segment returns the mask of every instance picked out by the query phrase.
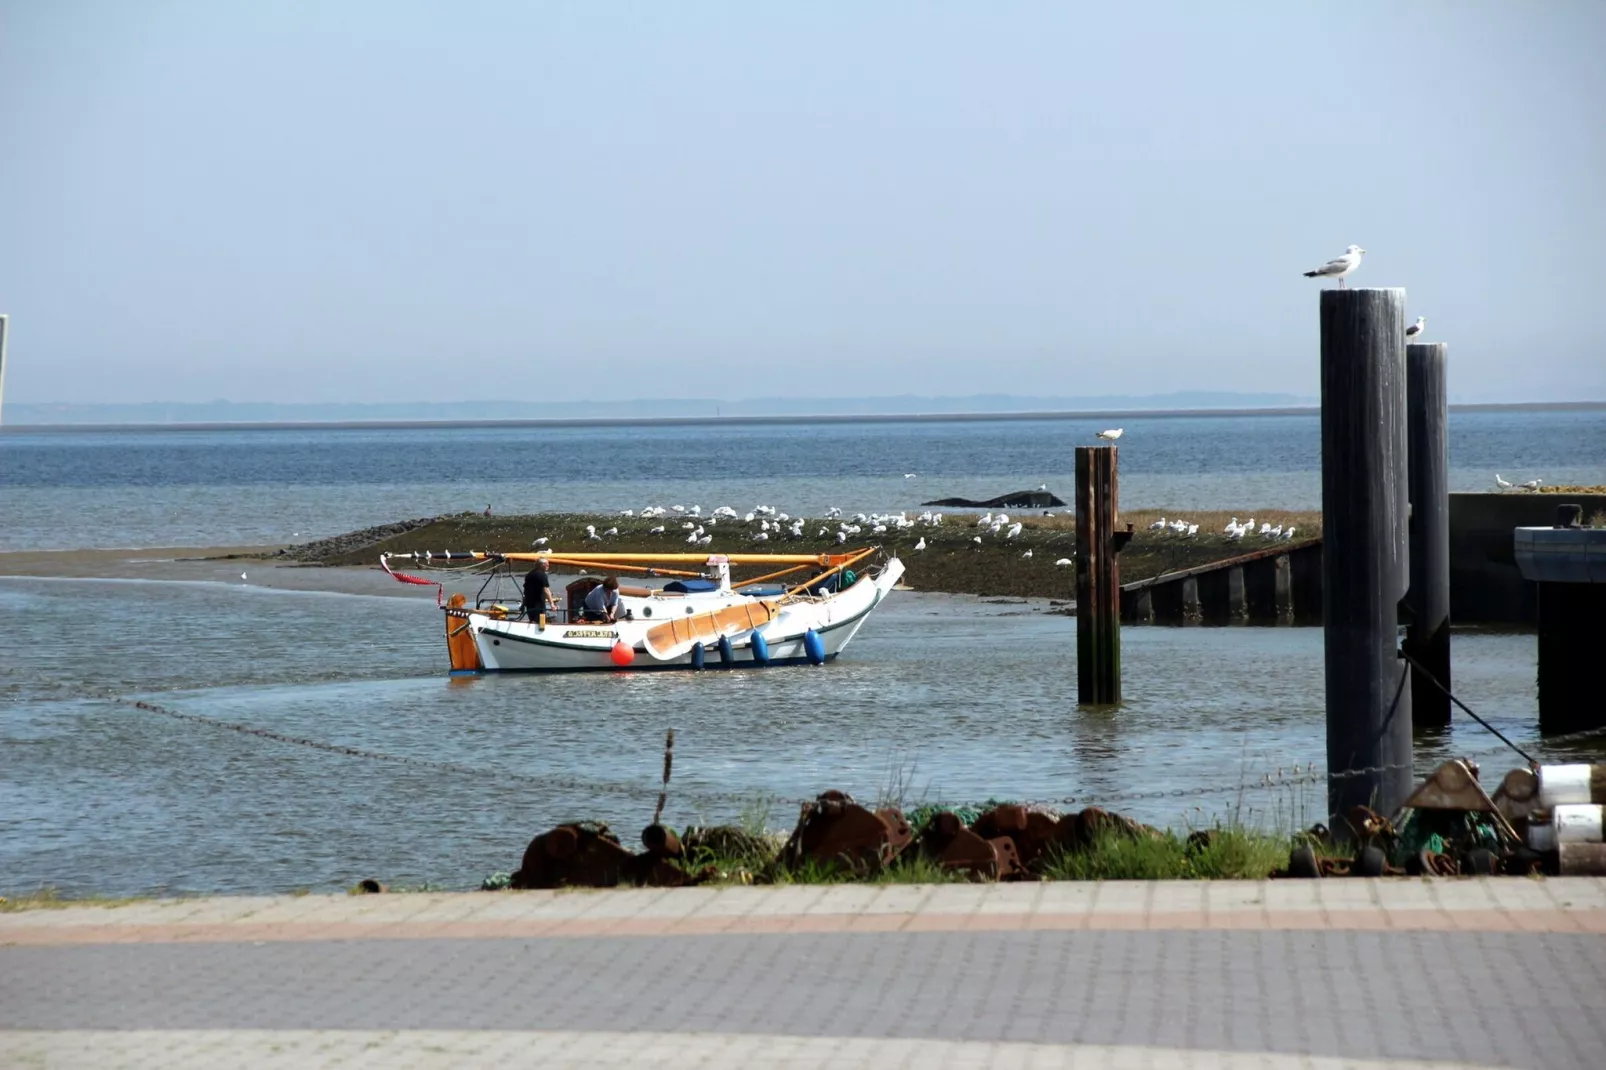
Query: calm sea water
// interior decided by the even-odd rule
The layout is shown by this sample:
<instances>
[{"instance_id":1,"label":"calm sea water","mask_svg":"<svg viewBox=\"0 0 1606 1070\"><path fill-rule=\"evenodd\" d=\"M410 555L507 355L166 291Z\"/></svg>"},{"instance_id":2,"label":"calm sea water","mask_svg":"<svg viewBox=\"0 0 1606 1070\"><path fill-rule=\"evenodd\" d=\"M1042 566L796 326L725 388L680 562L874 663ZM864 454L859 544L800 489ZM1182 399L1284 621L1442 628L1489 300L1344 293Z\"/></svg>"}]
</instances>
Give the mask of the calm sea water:
<instances>
[{"instance_id":1,"label":"calm sea water","mask_svg":"<svg viewBox=\"0 0 1606 1070\"><path fill-rule=\"evenodd\" d=\"M637 427L51 432L10 429L0 436L0 550L271 543L336 533L400 518L492 507L499 512L615 510L655 504L772 505L796 515L817 515L834 505L851 511L901 509L941 496L984 498L1044 483L1070 500L1074 445L1091 443L1104 421L1031 421L807 423ZM1127 417L1121 446L1122 502L1128 508L1282 510L1319 508L1319 424L1316 416ZM1559 483L1606 483L1606 410L1457 413L1451 417L1450 458L1452 489L1492 488L1494 475Z\"/></svg>"},{"instance_id":2,"label":"calm sea water","mask_svg":"<svg viewBox=\"0 0 1606 1070\"><path fill-rule=\"evenodd\" d=\"M629 837L651 816L665 728L678 730L670 820L731 820L767 796L773 828L791 824L796 799L836 786L869 800L890 792L907 804L1012 797L1108 802L1145 820L1181 826L1245 809L1250 820L1281 826L1318 819L1321 788L1257 790L1261 777L1324 757L1320 629L1127 629L1124 635L1125 705L1115 712L1075 708L1074 620L1019 606L931 596L895 595L835 665L726 673L449 679L431 592L393 597L278 591L237 583L0 579L0 877L0 894L49 885L73 892L262 891L341 887L360 877L460 887L515 864L529 836L561 819L600 817ZM383 520L492 504L503 511L770 502L792 510L904 507L932 495L984 496L1043 482L1068 489L1070 447L1090 437L1094 424L1002 422L532 430L9 433L0 438L0 547L233 544L329 533ZM1125 420L1123 502L1185 507L1314 506L1318 491L1313 417ZM1453 422L1452 462L1459 487L1503 476L1603 482L1606 413L1460 415ZM1536 743L1532 635L1468 634L1456 636L1456 691L1477 710L1544 757L1606 758L1602 749L1551 751ZM161 716L109 701L114 696L327 743L459 766L455 771L341 755ZM1419 740L1418 764L1475 752L1496 772L1515 760L1475 724Z\"/></svg>"},{"instance_id":3,"label":"calm sea water","mask_svg":"<svg viewBox=\"0 0 1606 1070\"><path fill-rule=\"evenodd\" d=\"M26 625L0 631L0 894L48 885L75 892L263 891L342 887L363 876L460 888L515 865L529 836L561 819L604 818L628 838L651 818L665 728L678 730L669 818L676 822L735 820L760 797L774 798L768 823L779 829L795 821L795 800L835 786L870 801L891 790L908 804L1004 797L1106 801L1143 819L1177 826L1207 822L1243 805L1248 818L1274 827L1317 820L1324 800L1320 788L1256 790L1265 773L1323 759L1321 630L1280 628L1128 628L1123 636L1127 704L1115 712L1076 708L1073 619L944 596L893 596L841 660L829 666L695 674L448 678L434 599L271 591L238 584L0 579L0 615ZM1534 747L1533 637L1477 634L1456 636L1456 684L1466 701L1517 740ZM347 756L177 720L105 700L140 697L176 710L325 742L466 767L455 772ZM1452 730L1419 741L1420 766L1451 754L1482 754L1491 773L1518 763L1478 726L1460 720Z\"/></svg>"}]
</instances>

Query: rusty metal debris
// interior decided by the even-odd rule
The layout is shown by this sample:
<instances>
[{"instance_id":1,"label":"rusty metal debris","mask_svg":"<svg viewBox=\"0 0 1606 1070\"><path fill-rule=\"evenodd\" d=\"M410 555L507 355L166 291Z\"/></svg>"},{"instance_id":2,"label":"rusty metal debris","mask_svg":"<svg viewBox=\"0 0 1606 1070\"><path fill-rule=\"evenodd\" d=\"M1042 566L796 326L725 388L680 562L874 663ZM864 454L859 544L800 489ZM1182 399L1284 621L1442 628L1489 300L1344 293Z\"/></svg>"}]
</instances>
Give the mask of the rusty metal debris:
<instances>
[{"instance_id":1,"label":"rusty metal debris","mask_svg":"<svg viewBox=\"0 0 1606 1070\"><path fill-rule=\"evenodd\" d=\"M578 822L559 826L534 838L526 848L520 867L512 876L510 886L519 889L546 889L562 887L614 887L622 881L634 856L603 823Z\"/></svg>"},{"instance_id":2,"label":"rusty metal debris","mask_svg":"<svg viewBox=\"0 0 1606 1070\"><path fill-rule=\"evenodd\" d=\"M860 805L844 792L831 790L823 793L813 802L801 805L798 824L781 852L780 860L783 865L794 868L809 863L832 867L840 866L860 875L872 872L892 862L911 842L913 835L901 812L894 808L871 810Z\"/></svg>"},{"instance_id":3,"label":"rusty metal debris","mask_svg":"<svg viewBox=\"0 0 1606 1070\"><path fill-rule=\"evenodd\" d=\"M1063 819L1053 814L1016 804L1002 804L982 813L970 827L976 834L987 841L1005 837L1011 842L1020 866L1029 869L1048 857L1061 842Z\"/></svg>"},{"instance_id":4,"label":"rusty metal debris","mask_svg":"<svg viewBox=\"0 0 1606 1070\"><path fill-rule=\"evenodd\" d=\"M946 869L968 872L973 878L999 880L1018 879L1028 876L1014 841L1007 835L986 838L977 831L965 827L958 815L945 811L936 814L921 833L919 847L921 853Z\"/></svg>"}]
</instances>

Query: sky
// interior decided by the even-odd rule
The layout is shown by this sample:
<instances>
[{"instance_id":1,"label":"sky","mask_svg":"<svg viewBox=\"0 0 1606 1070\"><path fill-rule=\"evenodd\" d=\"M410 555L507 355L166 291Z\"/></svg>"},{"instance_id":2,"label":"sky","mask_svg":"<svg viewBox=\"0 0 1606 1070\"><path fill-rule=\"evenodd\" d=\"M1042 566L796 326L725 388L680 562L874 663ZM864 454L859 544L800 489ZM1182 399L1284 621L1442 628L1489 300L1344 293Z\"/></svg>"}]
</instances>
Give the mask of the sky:
<instances>
[{"instance_id":1,"label":"sky","mask_svg":"<svg viewBox=\"0 0 1606 1070\"><path fill-rule=\"evenodd\" d=\"M1449 342L1452 401L1606 400L1606 117L1606 4L1595 2L1098 3L680 2L0 0L0 312L11 313L7 402L211 401L354 402L999 393L1067 396L1221 390L1317 394L1319 285L1299 275L1356 243L1369 250L1354 285L1407 287L1410 316L1427 315L1430 340Z\"/></svg>"}]
</instances>

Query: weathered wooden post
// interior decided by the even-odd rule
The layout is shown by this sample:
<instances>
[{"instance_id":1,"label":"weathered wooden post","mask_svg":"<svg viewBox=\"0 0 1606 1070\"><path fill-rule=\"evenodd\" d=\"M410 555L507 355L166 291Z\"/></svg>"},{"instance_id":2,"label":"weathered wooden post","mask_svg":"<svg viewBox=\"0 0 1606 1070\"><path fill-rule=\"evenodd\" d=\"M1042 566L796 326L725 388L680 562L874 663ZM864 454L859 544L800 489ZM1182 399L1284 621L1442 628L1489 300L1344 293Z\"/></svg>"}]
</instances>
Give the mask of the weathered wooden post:
<instances>
[{"instance_id":1,"label":"weathered wooden post","mask_svg":"<svg viewBox=\"0 0 1606 1070\"><path fill-rule=\"evenodd\" d=\"M0 313L0 414L3 414L4 378L5 369L6 339L9 323L9 315Z\"/></svg>"},{"instance_id":2,"label":"weathered wooden post","mask_svg":"<svg viewBox=\"0 0 1606 1070\"><path fill-rule=\"evenodd\" d=\"M1322 557L1329 813L1334 833L1349 834L1344 817L1354 805L1366 805L1388 815L1406 798L1412 787L1412 715L1406 662L1397 655L1398 604L1408 586L1404 289L1324 289L1320 301L1323 549Z\"/></svg>"},{"instance_id":3,"label":"weathered wooden post","mask_svg":"<svg viewBox=\"0 0 1606 1070\"><path fill-rule=\"evenodd\" d=\"M1449 588L1449 517L1447 435L1446 344L1418 343L1406 346L1407 460L1409 502L1409 588L1406 595L1408 622L1403 648L1426 672L1413 669L1411 684L1413 726L1440 727L1451 724L1451 704L1447 692L1451 684L1451 648ZM1430 673L1443 689L1427 678Z\"/></svg>"},{"instance_id":4,"label":"weathered wooden post","mask_svg":"<svg viewBox=\"0 0 1606 1070\"><path fill-rule=\"evenodd\" d=\"M1076 447L1075 458L1077 653L1078 697L1080 705L1111 705L1121 701L1120 658L1119 573L1115 527L1118 510L1117 446Z\"/></svg>"}]
</instances>

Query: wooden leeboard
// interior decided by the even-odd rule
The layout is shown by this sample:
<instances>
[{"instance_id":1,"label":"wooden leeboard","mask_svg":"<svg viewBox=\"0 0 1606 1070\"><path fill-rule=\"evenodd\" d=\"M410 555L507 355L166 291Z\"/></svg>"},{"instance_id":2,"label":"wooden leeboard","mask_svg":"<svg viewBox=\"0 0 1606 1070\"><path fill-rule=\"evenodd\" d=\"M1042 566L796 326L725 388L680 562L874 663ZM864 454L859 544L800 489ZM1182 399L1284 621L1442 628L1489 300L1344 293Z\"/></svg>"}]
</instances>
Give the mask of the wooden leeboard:
<instances>
[{"instance_id":1,"label":"wooden leeboard","mask_svg":"<svg viewBox=\"0 0 1606 1070\"><path fill-rule=\"evenodd\" d=\"M668 660L679 656L696 644L713 642L721 637L760 628L774 618L778 611L776 603L769 601L753 601L667 621L649 628L644 637L644 645L648 653L658 660Z\"/></svg>"}]
</instances>

